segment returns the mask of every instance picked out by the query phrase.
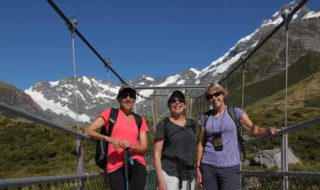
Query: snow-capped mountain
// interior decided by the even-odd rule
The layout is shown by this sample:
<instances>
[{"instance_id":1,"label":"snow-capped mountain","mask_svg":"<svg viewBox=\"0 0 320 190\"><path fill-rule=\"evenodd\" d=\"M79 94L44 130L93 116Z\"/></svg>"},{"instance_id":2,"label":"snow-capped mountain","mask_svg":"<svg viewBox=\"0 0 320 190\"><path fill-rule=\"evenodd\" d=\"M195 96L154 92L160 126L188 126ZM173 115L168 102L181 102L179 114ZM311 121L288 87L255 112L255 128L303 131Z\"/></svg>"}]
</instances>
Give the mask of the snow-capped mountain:
<instances>
[{"instance_id":1,"label":"snow-capped mountain","mask_svg":"<svg viewBox=\"0 0 320 190\"><path fill-rule=\"evenodd\" d=\"M206 67L200 70L192 68L173 75L157 78L155 79L151 77L143 75L134 80L129 82L132 86L147 87L153 86L157 87L193 85L205 85L218 80L232 67L250 52L251 49L258 45L261 40L275 27L283 21L279 10L271 18L262 22L261 26L252 33L241 39L222 56ZM84 122L89 122L93 119L108 106L117 106L115 99L119 86L108 82L99 80L93 77L82 76L77 79L77 94L79 121ZM66 116L68 119L76 117L75 91L73 78L67 78L53 82L39 82L25 91L28 94L40 105L43 110L51 111L57 114ZM294 62L304 55L309 51L316 51L320 52L320 11L311 11L305 5L294 16L290 25L290 39L293 44L289 59L290 64ZM272 54L272 63L283 62L284 57L279 54L285 47L284 39L285 33L283 28L278 33L273 36L271 40L262 47L256 55L261 56L265 54ZM258 81L277 73L270 73L266 70L264 74L255 77L253 80ZM153 90L140 90L138 93L145 97L149 97L153 94ZM142 108L145 103L144 98L138 97L137 102L137 109ZM256 66L252 64L252 70L258 69L263 73L265 68L255 68ZM164 91L159 94L168 94L170 91ZM284 68L279 66L278 71L280 72ZM200 94L199 92L191 91L190 93ZM165 104L160 105L165 108ZM290 5L295 7L295 4Z\"/></svg>"},{"instance_id":2,"label":"snow-capped mountain","mask_svg":"<svg viewBox=\"0 0 320 190\"><path fill-rule=\"evenodd\" d=\"M118 91L119 87L113 84L90 77L82 76L84 77L77 78L76 87L75 89L75 82L73 78L65 78L61 80L52 82L48 82L42 81L37 83L25 91L28 94L40 105L43 110L50 110L55 113L59 115L64 115L67 117L75 119L77 114L77 110L76 108L78 105L78 117L79 121L85 123L89 122L100 113L106 105L111 105L115 104L114 100ZM77 96L75 96L75 90L77 87ZM77 98L77 104L75 103Z\"/></svg>"}]
</instances>

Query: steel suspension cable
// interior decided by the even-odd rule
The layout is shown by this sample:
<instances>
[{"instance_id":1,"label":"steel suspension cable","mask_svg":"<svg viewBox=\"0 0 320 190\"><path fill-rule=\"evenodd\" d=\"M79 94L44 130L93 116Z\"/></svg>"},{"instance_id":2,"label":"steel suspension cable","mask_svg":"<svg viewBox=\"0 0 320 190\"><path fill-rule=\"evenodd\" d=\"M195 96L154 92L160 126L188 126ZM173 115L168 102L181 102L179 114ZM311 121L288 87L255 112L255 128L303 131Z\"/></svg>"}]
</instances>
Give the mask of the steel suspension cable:
<instances>
[{"instance_id":1,"label":"steel suspension cable","mask_svg":"<svg viewBox=\"0 0 320 190\"><path fill-rule=\"evenodd\" d=\"M285 102L284 125L283 129L286 129L288 126L288 121L287 123L288 117L288 51L289 31L289 27L290 19L288 16L288 12L290 11L289 7L286 9L282 10L282 14L281 14L285 23L286 38L285 39ZM281 157L282 163L281 167L284 172L288 171L288 134L284 134L282 137L282 152ZM283 181L283 189L285 190L289 189L288 178L284 176Z\"/></svg>"},{"instance_id":2,"label":"steel suspension cable","mask_svg":"<svg viewBox=\"0 0 320 190\"><path fill-rule=\"evenodd\" d=\"M253 50L249 52L245 58L246 60L250 58L262 45L268 41L268 39L272 37L285 23L285 21L283 21L278 25L263 39L255 46ZM296 12L309 0L301 0L299 4L288 14L288 19L291 19ZM244 64L244 62L240 62L239 64L235 66L232 70L230 70L226 76L221 79L220 79L218 83L221 84L234 72L243 64Z\"/></svg>"},{"instance_id":3,"label":"steel suspension cable","mask_svg":"<svg viewBox=\"0 0 320 190\"><path fill-rule=\"evenodd\" d=\"M76 109L76 120L77 132L80 132L79 119L78 99L77 81L76 68L76 64L74 36L74 32L76 28L77 23L77 19L75 17L70 21L72 25L73 26L69 26L69 28L71 35L72 55L73 72L74 86L75 105ZM83 172L84 161L83 158L83 150L82 141L80 138L76 138L76 142L77 162L77 174L82 174ZM81 180L77 180L77 189L81 190L85 187L83 187L83 183Z\"/></svg>"},{"instance_id":4,"label":"steel suspension cable","mask_svg":"<svg viewBox=\"0 0 320 190\"><path fill-rule=\"evenodd\" d=\"M80 131L79 126L79 116L78 105L77 84L76 66L75 50L74 39L74 31L76 27L77 22L76 18L73 18L71 22L73 25L71 29L70 27L71 36L72 54L73 73L74 87L75 104L76 108L76 123L78 133Z\"/></svg>"},{"instance_id":5,"label":"steel suspension cable","mask_svg":"<svg viewBox=\"0 0 320 190\"><path fill-rule=\"evenodd\" d=\"M246 66L245 62L244 62L242 70L242 94L241 99L242 97L241 104L243 110L244 108L244 103L245 99L244 101L245 87L245 66Z\"/></svg>"},{"instance_id":6,"label":"steel suspension cable","mask_svg":"<svg viewBox=\"0 0 320 190\"><path fill-rule=\"evenodd\" d=\"M246 66L245 58L242 57L242 62L244 62L242 69L242 87L241 102L241 106L243 110L244 108L244 102L245 86L245 64ZM241 126L239 129L240 131L240 135L243 135L243 130ZM240 162L240 170L242 170L243 166L243 164L244 163ZM240 177L239 184L240 182L240 188L242 184L242 181Z\"/></svg>"},{"instance_id":7,"label":"steel suspension cable","mask_svg":"<svg viewBox=\"0 0 320 190\"><path fill-rule=\"evenodd\" d=\"M79 31L79 30L75 28L74 32L88 47L100 60L104 65L104 66L109 68L114 75L121 81L121 83L128 85L124 79L109 65L111 64L107 62L87 40ZM68 26L72 28L72 23L64 14L53 1L54 0L47 0L48 2L53 8L60 16L65 22Z\"/></svg>"},{"instance_id":8,"label":"steel suspension cable","mask_svg":"<svg viewBox=\"0 0 320 190\"><path fill-rule=\"evenodd\" d=\"M109 97L112 97L111 96L111 92L110 94L111 90L110 84L111 86L110 78L110 74L109 69L110 65L109 65L105 68L107 68L107 74L108 88L108 93ZM112 102L110 98L109 98L109 107L112 107ZM109 62L110 64L110 59Z\"/></svg>"},{"instance_id":9,"label":"steel suspension cable","mask_svg":"<svg viewBox=\"0 0 320 190\"><path fill-rule=\"evenodd\" d=\"M100 60L104 65L107 68L119 79L122 84L129 85L114 69L110 66L110 63L105 60L98 52L89 42L79 31L79 30L75 28L74 32L88 47ZM54 0L47 0L48 2L53 8L60 16L65 22L69 27L72 27L72 23L71 22L58 7L53 1ZM138 93L137 94L137 95L145 99L147 99L147 97L145 97L142 95Z\"/></svg>"}]
</instances>

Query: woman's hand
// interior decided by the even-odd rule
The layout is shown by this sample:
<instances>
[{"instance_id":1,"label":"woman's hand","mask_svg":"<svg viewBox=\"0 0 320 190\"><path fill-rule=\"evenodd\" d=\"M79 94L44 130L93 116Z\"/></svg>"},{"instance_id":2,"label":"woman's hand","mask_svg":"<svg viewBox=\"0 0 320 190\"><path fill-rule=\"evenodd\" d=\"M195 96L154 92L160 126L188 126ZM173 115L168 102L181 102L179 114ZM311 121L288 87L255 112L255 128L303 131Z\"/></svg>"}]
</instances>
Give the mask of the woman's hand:
<instances>
[{"instance_id":1,"label":"woman's hand","mask_svg":"<svg viewBox=\"0 0 320 190\"><path fill-rule=\"evenodd\" d=\"M126 140L125 140L121 142L120 141L120 146L122 149L131 148L132 148L132 146L130 142Z\"/></svg>"},{"instance_id":2,"label":"woman's hand","mask_svg":"<svg viewBox=\"0 0 320 190\"><path fill-rule=\"evenodd\" d=\"M269 130L270 135L273 136L277 136L279 131L280 130L274 127L270 127Z\"/></svg>"},{"instance_id":3,"label":"woman's hand","mask_svg":"<svg viewBox=\"0 0 320 190\"><path fill-rule=\"evenodd\" d=\"M201 172L199 167L196 167L196 181L199 186L202 187L202 177Z\"/></svg>"},{"instance_id":4,"label":"woman's hand","mask_svg":"<svg viewBox=\"0 0 320 190\"><path fill-rule=\"evenodd\" d=\"M160 183L159 182L158 190L168 190L167 184L164 182Z\"/></svg>"},{"instance_id":5,"label":"woman's hand","mask_svg":"<svg viewBox=\"0 0 320 190\"><path fill-rule=\"evenodd\" d=\"M115 149L117 149L119 147L120 143L119 139L117 138L111 137L109 143L112 143Z\"/></svg>"}]
</instances>

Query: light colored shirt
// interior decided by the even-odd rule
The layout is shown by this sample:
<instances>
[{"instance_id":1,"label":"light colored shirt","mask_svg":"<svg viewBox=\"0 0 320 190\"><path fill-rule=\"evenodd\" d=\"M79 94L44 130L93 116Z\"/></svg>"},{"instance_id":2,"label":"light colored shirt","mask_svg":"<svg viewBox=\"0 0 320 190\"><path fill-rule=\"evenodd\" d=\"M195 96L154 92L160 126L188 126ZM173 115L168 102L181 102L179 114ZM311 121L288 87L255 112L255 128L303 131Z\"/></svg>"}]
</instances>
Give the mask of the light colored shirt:
<instances>
[{"instance_id":1,"label":"light colored shirt","mask_svg":"<svg viewBox=\"0 0 320 190\"><path fill-rule=\"evenodd\" d=\"M205 123L205 118L203 114L200 118L200 122L201 126L205 128L204 131L206 140L205 144L202 158L201 163L208 164L217 167L228 167L238 165L240 164L240 158L238 141L236 125L232 119L229 115L226 107L223 113L217 116L210 115ZM222 151L215 151L212 142L213 134L222 132L223 146ZM244 114L244 110L239 108L235 108L235 115L239 122Z\"/></svg>"}]
</instances>

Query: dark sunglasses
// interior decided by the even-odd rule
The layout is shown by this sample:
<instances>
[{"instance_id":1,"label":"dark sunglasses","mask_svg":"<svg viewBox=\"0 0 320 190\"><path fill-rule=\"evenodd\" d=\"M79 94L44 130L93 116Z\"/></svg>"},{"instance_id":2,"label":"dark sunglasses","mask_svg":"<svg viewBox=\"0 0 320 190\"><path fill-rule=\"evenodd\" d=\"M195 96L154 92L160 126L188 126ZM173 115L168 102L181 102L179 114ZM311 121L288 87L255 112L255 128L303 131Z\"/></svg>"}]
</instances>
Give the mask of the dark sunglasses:
<instances>
[{"instance_id":1,"label":"dark sunglasses","mask_svg":"<svg viewBox=\"0 0 320 190\"><path fill-rule=\"evenodd\" d=\"M180 103L185 103L185 99L175 98L169 100L169 104L172 104L177 102Z\"/></svg>"},{"instance_id":2,"label":"dark sunglasses","mask_svg":"<svg viewBox=\"0 0 320 190\"><path fill-rule=\"evenodd\" d=\"M136 99L136 93L134 92L122 92L124 93L120 93L118 97L121 99L124 99L128 97L128 96L132 99Z\"/></svg>"},{"instance_id":3,"label":"dark sunglasses","mask_svg":"<svg viewBox=\"0 0 320 190\"><path fill-rule=\"evenodd\" d=\"M214 97L217 97L221 95L222 94L224 93L220 91L221 92L214 92L216 93L206 95L206 100L210 100Z\"/></svg>"}]
</instances>

